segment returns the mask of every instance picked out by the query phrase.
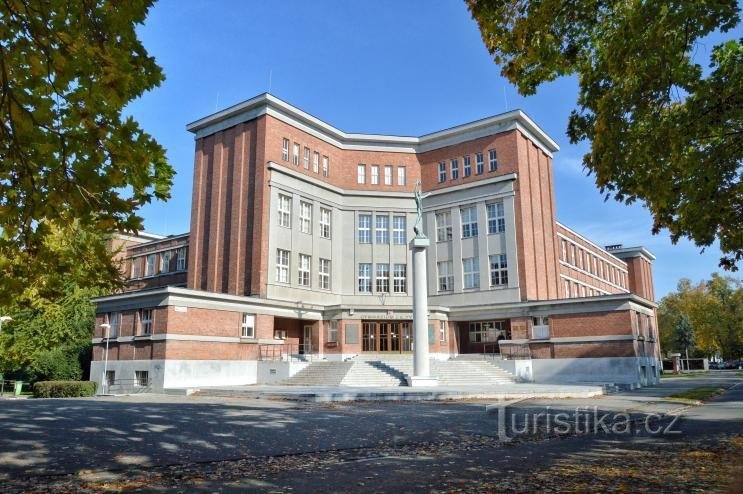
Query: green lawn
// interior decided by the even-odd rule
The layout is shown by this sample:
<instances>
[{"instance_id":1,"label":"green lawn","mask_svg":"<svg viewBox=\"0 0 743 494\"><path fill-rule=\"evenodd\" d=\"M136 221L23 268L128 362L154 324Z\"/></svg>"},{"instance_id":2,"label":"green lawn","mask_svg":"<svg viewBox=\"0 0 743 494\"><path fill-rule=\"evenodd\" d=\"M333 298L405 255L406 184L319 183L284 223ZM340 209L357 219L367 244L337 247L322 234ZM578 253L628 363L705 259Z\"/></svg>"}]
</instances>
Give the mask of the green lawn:
<instances>
[{"instance_id":1,"label":"green lawn","mask_svg":"<svg viewBox=\"0 0 743 494\"><path fill-rule=\"evenodd\" d=\"M711 386L704 386L695 388L671 395L665 398L666 400L683 402L693 404L707 399L724 391L724 388L722 388Z\"/></svg>"}]
</instances>

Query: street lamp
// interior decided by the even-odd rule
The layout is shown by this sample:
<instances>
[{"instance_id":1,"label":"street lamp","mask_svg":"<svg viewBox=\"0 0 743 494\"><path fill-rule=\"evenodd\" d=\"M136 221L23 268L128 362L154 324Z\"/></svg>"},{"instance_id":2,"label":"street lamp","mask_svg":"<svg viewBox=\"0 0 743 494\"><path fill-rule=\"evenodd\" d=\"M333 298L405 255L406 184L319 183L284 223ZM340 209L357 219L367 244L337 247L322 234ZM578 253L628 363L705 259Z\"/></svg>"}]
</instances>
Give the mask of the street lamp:
<instances>
[{"instance_id":1,"label":"street lamp","mask_svg":"<svg viewBox=\"0 0 743 494\"><path fill-rule=\"evenodd\" d=\"M105 354L105 360L103 373L101 382L102 386L101 385L102 394L107 394L108 387L107 382L107 366L108 358L109 342L109 338L110 324L106 323L101 324L101 328L105 330L106 345Z\"/></svg>"},{"instance_id":2,"label":"street lamp","mask_svg":"<svg viewBox=\"0 0 743 494\"><path fill-rule=\"evenodd\" d=\"M2 330L2 324L6 322L10 322L13 321L12 317L8 316L0 316L0 333Z\"/></svg>"}]
</instances>

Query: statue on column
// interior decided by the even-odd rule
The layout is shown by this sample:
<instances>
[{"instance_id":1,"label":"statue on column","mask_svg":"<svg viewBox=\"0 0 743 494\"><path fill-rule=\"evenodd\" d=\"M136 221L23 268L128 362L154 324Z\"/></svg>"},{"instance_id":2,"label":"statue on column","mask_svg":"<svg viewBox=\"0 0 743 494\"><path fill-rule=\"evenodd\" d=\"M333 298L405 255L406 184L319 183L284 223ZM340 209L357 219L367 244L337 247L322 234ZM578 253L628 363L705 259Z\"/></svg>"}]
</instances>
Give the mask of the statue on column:
<instances>
[{"instance_id":1,"label":"statue on column","mask_svg":"<svg viewBox=\"0 0 743 494\"><path fill-rule=\"evenodd\" d=\"M417 238L427 238L422 231L421 227L423 211L423 207L422 202L424 198L428 197L431 193L422 194L421 181L417 180L415 185L414 192L415 199L417 211L417 215L414 227L414 231Z\"/></svg>"}]
</instances>

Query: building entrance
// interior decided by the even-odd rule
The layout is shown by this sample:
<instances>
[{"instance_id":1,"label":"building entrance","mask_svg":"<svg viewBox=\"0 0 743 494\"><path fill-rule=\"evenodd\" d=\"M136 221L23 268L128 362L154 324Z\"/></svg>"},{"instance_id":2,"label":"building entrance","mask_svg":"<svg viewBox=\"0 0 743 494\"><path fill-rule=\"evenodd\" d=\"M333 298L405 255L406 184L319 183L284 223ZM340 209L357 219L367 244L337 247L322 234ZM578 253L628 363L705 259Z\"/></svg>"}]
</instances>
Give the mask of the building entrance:
<instances>
[{"instance_id":1,"label":"building entrance","mask_svg":"<svg viewBox=\"0 0 743 494\"><path fill-rule=\"evenodd\" d=\"M394 321L367 321L362 323L362 351L369 352L389 352L394 353L411 352L413 339L412 326L410 322Z\"/></svg>"}]
</instances>

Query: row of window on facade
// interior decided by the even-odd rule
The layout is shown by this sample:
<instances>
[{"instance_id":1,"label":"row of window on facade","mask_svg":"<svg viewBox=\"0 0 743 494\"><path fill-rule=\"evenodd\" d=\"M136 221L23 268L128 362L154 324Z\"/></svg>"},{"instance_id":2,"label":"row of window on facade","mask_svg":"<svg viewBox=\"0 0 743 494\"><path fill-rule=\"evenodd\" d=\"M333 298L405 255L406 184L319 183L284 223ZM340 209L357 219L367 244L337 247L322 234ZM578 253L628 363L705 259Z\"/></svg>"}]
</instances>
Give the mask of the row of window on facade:
<instances>
[{"instance_id":1,"label":"row of window on facade","mask_svg":"<svg viewBox=\"0 0 743 494\"><path fill-rule=\"evenodd\" d=\"M488 256L489 266L489 283L490 287L502 287L508 285L508 271L507 258L506 254L496 254ZM463 289L477 289L481 287L480 265L478 256L469 258L462 258L461 263L462 282ZM448 292L454 290L454 261L449 260L437 262L437 270L438 292Z\"/></svg>"},{"instance_id":2,"label":"row of window on facade","mask_svg":"<svg viewBox=\"0 0 743 494\"><path fill-rule=\"evenodd\" d=\"M445 183L450 176L451 180L458 180L460 176L459 158L454 158L449 161L450 167L447 166L447 161L440 161L438 167L438 178L439 183ZM462 158L462 178L470 177L473 173L472 159L470 155L467 155ZM484 174L484 155L481 151L475 154L474 174L479 175ZM488 171L492 172L496 171L498 166L497 159L497 154L495 148L488 150Z\"/></svg>"},{"instance_id":3,"label":"row of window on facade","mask_svg":"<svg viewBox=\"0 0 743 494\"><path fill-rule=\"evenodd\" d=\"M487 222L487 228L488 234L495 234L505 232L505 212L502 200L486 204ZM460 212L461 238L471 238L479 236L479 230L476 205L460 207ZM442 242L451 241L453 237L452 218L451 211L440 211L435 213L436 225L436 242Z\"/></svg>"},{"instance_id":4,"label":"row of window on facade","mask_svg":"<svg viewBox=\"0 0 743 494\"><path fill-rule=\"evenodd\" d=\"M577 298L599 296L608 294L608 292L600 290L589 285L564 279L564 298Z\"/></svg>"},{"instance_id":5,"label":"row of window on facade","mask_svg":"<svg viewBox=\"0 0 743 494\"><path fill-rule=\"evenodd\" d=\"M298 257L296 284L303 287L312 287L312 256L305 254L299 254ZM277 249L276 262L276 270L275 281L279 283L290 283L290 251L282 249ZM331 290L331 260L318 257L317 270L317 282L316 287L322 290Z\"/></svg>"},{"instance_id":6,"label":"row of window on facade","mask_svg":"<svg viewBox=\"0 0 743 494\"><path fill-rule=\"evenodd\" d=\"M561 239L561 255L560 259L573 267L613 284L626 289L627 284L626 273L611 263L602 259L576 244L565 239Z\"/></svg>"},{"instance_id":7,"label":"row of window on facade","mask_svg":"<svg viewBox=\"0 0 743 494\"><path fill-rule=\"evenodd\" d=\"M160 274L185 271L187 267L187 251L186 247L181 247L177 249L137 256L131 258L131 279L154 276Z\"/></svg>"},{"instance_id":8,"label":"row of window on facade","mask_svg":"<svg viewBox=\"0 0 743 494\"><path fill-rule=\"evenodd\" d=\"M323 177L329 177L329 159L327 155L322 155L317 151L313 151L308 147L304 145L301 161L303 167L306 171L310 169L310 160L312 160L312 171L317 174L322 173ZM291 162L296 166L300 166L300 151L303 147L298 143L294 141L292 148ZM282 145L282 160L289 162L290 142L289 138L283 138Z\"/></svg>"},{"instance_id":9,"label":"row of window on facade","mask_svg":"<svg viewBox=\"0 0 743 494\"><path fill-rule=\"evenodd\" d=\"M292 199L289 195L279 194L277 211L278 217L278 225L282 227L292 228ZM300 200L299 231L308 234L313 234L313 204L307 201ZM332 231L331 222L332 214L329 208L320 207L319 224L319 234L321 238L326 238L330 239Z\"/></svg>"},{"instance_id":10,"label":"row of window on facade","mask_svg":"<svg viewBox=\"0 0 743 494\"><path fill-rule=\"evenodd\" d=\"M148 336L152 334L154 319L154 312L152 308L144 308L136 310L134 321L133 336ZM101 336L104 338L119 338L122 322L122 312L108 312L105 317L105 322L110 325L106 332ZM243 313L241 321L241 337L246 338L254 338L255 332L255 314Z\"/></svg>"},{"instance_id":11,"label":"row of window on facade","mask_svg":"<svg viewBox=\"0 0 743 494\"><path fill-rule=\"evenodd\" d=\"M149 377L149 372L144 370L135 370L135 377L132 384L135 387L149 387L151 383ZM117 384L116 381L116 374L115 370L107 370L105 375L106 383L107 387L109 388ZM130 381L121 382L120 380L119 384L126 386Z\"/></svg>"},{"instance_id":12,"label":"row of window on facade","mask_svg":"<svg viewBox=\"0 0 743 494\"><path fill-rule=\"evenodd\" d=\"M385 165L381 168L380 165L371 164L369 169L370 169L369 183L372 185L380 185L380 169L383 170L383 184L389 186L393 185L393 165ZM357 169L357 184L367 184L367 164L358 164ZM406 166L397 166L397 185L402 186L406 185Z\"/></svg>"}]
</instances>

